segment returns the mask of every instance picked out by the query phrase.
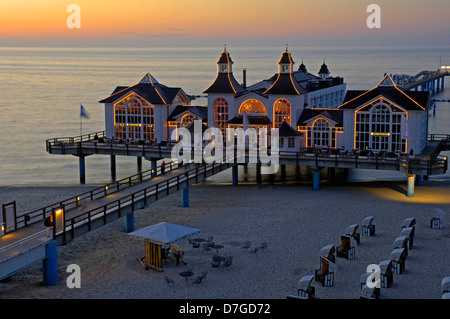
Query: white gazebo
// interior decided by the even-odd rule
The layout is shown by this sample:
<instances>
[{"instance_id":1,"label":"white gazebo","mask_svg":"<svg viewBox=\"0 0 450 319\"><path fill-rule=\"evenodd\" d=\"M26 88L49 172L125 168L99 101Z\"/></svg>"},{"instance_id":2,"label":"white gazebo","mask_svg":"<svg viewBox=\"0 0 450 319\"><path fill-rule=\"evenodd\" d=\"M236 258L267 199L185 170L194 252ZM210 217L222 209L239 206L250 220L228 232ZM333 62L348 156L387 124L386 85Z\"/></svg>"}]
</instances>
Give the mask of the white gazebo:
<instances>
[{"instance_id":1,"label":"white gazebo","mask_svg":"<svg viewBox=\"0 0 450 319\"><path fill-rule=\"evenodd\" d=\"M162 272L162 246L168 246L181 239L188 236L199 232L200 229L188 227L180 225L162 222L157 224L143 228L128 234L134 237L140 238L145 240L145 257L143 258L137 258L142 265L144 259L145 259L145 265Z\"/></svg>"}]
</instances>

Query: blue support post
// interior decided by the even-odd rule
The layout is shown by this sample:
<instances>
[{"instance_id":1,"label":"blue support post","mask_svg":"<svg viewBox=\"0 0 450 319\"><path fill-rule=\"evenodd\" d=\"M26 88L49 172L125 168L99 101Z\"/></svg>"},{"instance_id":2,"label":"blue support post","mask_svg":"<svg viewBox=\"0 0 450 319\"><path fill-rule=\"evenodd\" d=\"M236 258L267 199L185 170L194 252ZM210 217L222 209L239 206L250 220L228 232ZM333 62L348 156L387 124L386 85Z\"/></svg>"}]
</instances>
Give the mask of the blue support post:
<instances>
[{"instance_id":1,"label":"blue support post","mask_svg":"<svg viewBox=\"0 0 450 319\"><path fill-rule=\"evenodd\" d=\"M189 207L189 189L188 187L184 189L182 191L182 207Z\"/></svg>"},{"instance_id":2,"label":"blue support post","mask_svg":"<svg viewBox=\"0 0 450 319\"><path fill-rule=\"evenodd\" d=\"M238 165L236 165L232 167L232 184L234 185L238 185Z\"/></svg>"},{"instance_id":3,"label":"blue support post","mask_svg":"<svg viewBox=\"0 0 450 319\"><path fill-rule=\"evenodd\" d=\"M80 155L79 158L79 172L80 182L81 184L85 184L86 175L85 172L85 157L84 155Z\"/></svg>"},{"instance_id":4,"label":"blue support post","mask_svg":"<svg viewBox=\"0 0 450 319\"><path fill-rule=\"evenodd\" d=\"M418 186L422 186L423 184L423 175L417 175L416 181L416 185Z\"/></svg>"},{"instance_id":5,"label":"blue support post","mask_svg":"<svg viewBox=\"0 0 450 319\"><path fill-rule=\"evenodd\" d=\"M444 77L441 77L441 89L444 89Z\"/></svg>"},{"instance_id":6,"label":"blue support post","mask_svg":"<svg viewBox=\"0 0 450 319\"><path fill-rule=\"evenodd\" d=\"M408 177L407 186L407 197L414 197L414 188L415 180L415 176L413 173L412 175L408 174L407 177Z\"/></svg>"},{"instance_id":7,"label":"blue support post","mask_svg":"<svg viewBox=\"0 0 450 319\"><path fill-rule=\"evenodd\" d=\"M128 233L133 232L135 228L134 227L134 212L130 213L131 214L126 215L126 225L125 232Z\"/></svg>"},{"instance_id":8,"label":"blue support post","mask_svg":"<svg viewBox=\"0 0 450 319\"><path fill-rule=\"evenodd\" d=\"M320 169L317 168L312 171L314 171L313 180L313 189L315 190L319 190L320 188Z\"/></svg>"},{"instance_id":9,"label":"blue support post","mask_svg":"<svg viewBox=\"0 0 450 319\"><path fill-rule=\"evenodd\" d=\"M46 257L43 261L43 279L45 285L53 285L57 283L58 279L57 256L57 244L56 240L54 240L46 244L45 249L46 253Z\"/></svg>"}]
</instances>

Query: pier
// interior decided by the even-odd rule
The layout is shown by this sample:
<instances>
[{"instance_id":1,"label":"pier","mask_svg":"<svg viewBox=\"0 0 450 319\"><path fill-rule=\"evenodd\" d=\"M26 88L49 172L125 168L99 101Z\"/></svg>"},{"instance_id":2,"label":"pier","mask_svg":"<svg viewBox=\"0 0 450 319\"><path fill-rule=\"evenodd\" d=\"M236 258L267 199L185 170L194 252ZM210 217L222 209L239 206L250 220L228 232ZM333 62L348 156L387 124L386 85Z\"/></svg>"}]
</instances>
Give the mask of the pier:
<instances>
[{"instance_id":1,"label":"pier","mask_svg":"<svg viewBox=\"0 0 450 319\"><path fill-rule=\"evenodd\" d=\"M395 83L400 87L406 90L425 91L430 91L434 93L444 89L444 80L446 76L450 75L448 69L441 69L436 71L422 71L417 74L413 76L403 74L399 74L391 75Z\"/></svg>"},{"instance_id":2,"label":"pier","mask_svg":"<svg viewBox=\"0 0 450 319\"><path fill-rule=\"evenodd\" d=\"M181 207L189 207L189 187L211 176L236 165L234 160L228 159L221 163L215 163L199 165L190 164L186 165L179 165L173 162L163 171L161 166L94 189L90 191L33 211L18 215L14 211L14 218L8 219L12 225L4 225L4 234L0 239L0 280L4 279L21 270L39 261L44 261L44 284L54 284L57 279L57 269L55 259L57 245L64 245L75 238L94 230L120 218L125 217L124 232L134 232L134 212L160 199L181 191ZM46 227L43 221L51 216L54 222L53 227Z\"/></svg>"}]
</instances>

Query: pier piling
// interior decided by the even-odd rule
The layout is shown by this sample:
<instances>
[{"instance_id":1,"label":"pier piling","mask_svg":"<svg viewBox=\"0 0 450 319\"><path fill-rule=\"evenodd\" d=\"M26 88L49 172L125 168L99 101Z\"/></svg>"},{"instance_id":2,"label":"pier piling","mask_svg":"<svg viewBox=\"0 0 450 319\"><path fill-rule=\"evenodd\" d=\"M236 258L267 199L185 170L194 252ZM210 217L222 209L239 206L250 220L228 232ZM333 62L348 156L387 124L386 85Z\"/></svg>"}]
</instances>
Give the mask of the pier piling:
<instances>
[{"instance_id":1,"label":"pier piling","mask_svg":"<svg viewBox=\"0 0 450 319\"><path fill-rule=\"evenodd\" d=\"M232 184L234 185L238 185L238 165L236 165L232 167Z\"/></svg>"},{"instance_id":2,"label":"pier piling","mask_svg":"<svg viewBox=\"0 0 450 319\"><path fill-rule=\"evenodd\" d=\"M79 172L80 182L81 184L85 184L86 177L85 170L85 157L84 155L80 155L79 158Z\"/></svg>"},{"instance_id":3,"label":"pier piling","mask_svg":"<svg viewBox=\"0 0 450 319\"><path fill-rule=\"evenodd\" d=\"M182 207L189 207L189 189L188 187L184 189L182 191Z\"/></svg>"},{"instance_id":4,"label":"pier piling","mask_svg":"<svg viewBox=\"0 0 450 319\"><path fill-rule=\"evenodd\" d=\"M414 197L414 191L415 179L415 175L413 174L407 174L408 179L407 182L407 197Z\"/></svg>"},{"instance_id":5,"label":"pier piling","mask_svg":"<svg viewBox=\"0 0 450 319\"><path fill-rule=\"evenodd\" d=\"M45 249L46 253L46 257L43 261L43 279L45 285L53 285L57 283L58 279L57 255L57 244L56 240L54 240L45 245Z\"/></svg>"},{"instance_id":6,"label":"pier piling","mask_svg":"<svg viewBox=\"0 0 450 319\"><path fill-rule=\"evenodd\" d=\"M133 232L135 228L134 227L134 212L130 212L132 213L126 215L125 232L128 233Z\"/></svg>"},{"instance_id":7,"label":"pier piling","mask_svg":"<svg viewBox=\"0 0 450 319\"><path fill-rule=\"evenodd\" d=\"M110 155L110 159L111 175L112 181L116 181L116 156L114 155Z\"/></svg>"}]
</instances>

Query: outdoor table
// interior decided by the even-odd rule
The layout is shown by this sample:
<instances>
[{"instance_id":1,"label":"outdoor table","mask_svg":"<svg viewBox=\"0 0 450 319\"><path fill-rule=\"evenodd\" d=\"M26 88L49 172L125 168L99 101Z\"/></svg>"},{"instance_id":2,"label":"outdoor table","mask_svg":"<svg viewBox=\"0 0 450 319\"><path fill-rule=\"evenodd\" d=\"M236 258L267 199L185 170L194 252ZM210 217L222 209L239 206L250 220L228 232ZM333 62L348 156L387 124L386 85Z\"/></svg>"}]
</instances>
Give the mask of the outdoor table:
<instances>
[{"instance_id":1,"label":"outdoor table","mask_svg":"<svg viewBox=\"0 0 450 319\"><path fill-rule=\"evenodd\" d=\"M185 277L186 281L189 280L187 279L195 274L192 272L184 271L186 272L181 272L179 275L183 277Z\"/></svg>"},{"instance_id":2,"label":"outdoor table","mask_svg":"<svg viewBox=\"0 0 450 319\"><path fill-rule=\"evenodd\" d=\"M216 250L218 254L219 249L223 248L225 246L221 245L212 245L211 248L216 249Z\"/></svg>"}]
</instances>

